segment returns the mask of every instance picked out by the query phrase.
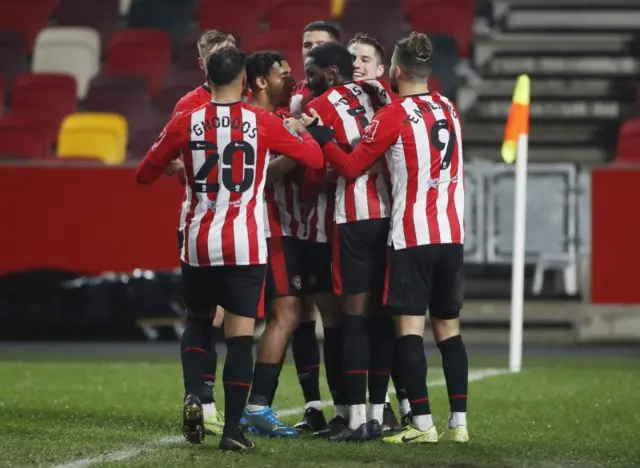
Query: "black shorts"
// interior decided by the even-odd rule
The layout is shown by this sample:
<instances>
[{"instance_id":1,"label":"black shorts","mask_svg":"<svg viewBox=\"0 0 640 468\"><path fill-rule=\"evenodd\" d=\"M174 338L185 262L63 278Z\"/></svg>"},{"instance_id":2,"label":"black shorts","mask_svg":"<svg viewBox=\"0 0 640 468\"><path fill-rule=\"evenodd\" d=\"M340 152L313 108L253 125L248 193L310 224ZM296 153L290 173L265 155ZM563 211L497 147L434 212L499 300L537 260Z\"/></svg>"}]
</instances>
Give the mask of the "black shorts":
<instances>
[{"instance_id":1,"label":"black shorts","mask_svg":"<svg viewBox=\"0 0 640 468\"><path fill-rule=\"evenodd\" d=\"M304 281L305 285L305 294L310 295L332 292L332 267L331 263L332 257L332 253L331 244L325 243L312 242L308 241L305 256L304 255L306 281Z\"/></svg>"},{"instance_id":2,"label":"black shorts","mask_svg":"<svg viewBox=\"0 0 640 468\"><path fill-rule=\"evenodd\" d=\"M182 276L186 307L199 315L208 315L216 306L220 306L227 311L236 315L252 318L259 318L264 314L262 309L263 303L266 265L226 266L196 267L182 263Z\"/></svg>"},{"instance_id":3,"label":"black shorts","mask_svg":"<svg viewBox=\"0 0 640 468\"><path fill-rule=\"evenodd\" d=\"M276 298L290 296L301 297L304 293L304 287L307 279L305 271L305 257L308 242L303 240L287 236L279 236L267 238L268 254L268 261L266 281L266 300L269 302Z\"/></svg>"},{"instance_id":4,"label":"black shorts","mask_svg":"<svg viewBox=\"0 0 640 468\"><path fill-rule=\"evenodd\" d=\"M397 250L389 248L387 269L383 302L394 315L422 315L426 313L427 307L431 316L443 319L453 319L458 317L462 308L464 283L463 274L463 244L431 244Z\"/></svg>"},{"instance_id":5,"label":"black shorts","mask_svg":"<svg viewBox=\"0 0 640 468\"><path fill-rule=\"evenodd\" d=\"M384 284L387 242L389 231L389 218L383 218L338 224L334 227L333 236L333 290L336 295L342 295L357 294L369 291L381 290Z\"/></svg>"}]
</instances>

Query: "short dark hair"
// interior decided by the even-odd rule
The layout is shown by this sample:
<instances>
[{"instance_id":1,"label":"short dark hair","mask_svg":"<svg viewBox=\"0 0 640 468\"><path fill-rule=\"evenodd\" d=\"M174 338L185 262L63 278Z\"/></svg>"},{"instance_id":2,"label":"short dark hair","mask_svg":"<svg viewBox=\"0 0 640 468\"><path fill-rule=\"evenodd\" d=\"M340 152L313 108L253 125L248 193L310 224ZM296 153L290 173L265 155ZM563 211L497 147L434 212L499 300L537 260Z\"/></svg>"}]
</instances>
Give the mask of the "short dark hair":
<instances>
[{"instance_id":1,"label":"short dark hair","mask_svg":"<svg viewBox=\"0 0 640 468\"><path fill-rule=\"evenodd\" d=\"M341 44L334 42L328 42L319 45L308 52L308 57L314 59L315 64L322 68L326 68L330 66L334 66L338 69L338 73L344 78L351 80L353 75L354 69L352 56L346 47Z\"/></svg>"},{"instance_id":2,"label":"short dark hair","mask_svg":"<svg viewBox=\"0 0 640 468\"><path fill-rule=\"evenodd\" d=\"M309 32L317 31L321 31L325 32L331 36L336 42L340 42L340 35L339 31L336 26L326 21L313 21L305 26L303 30L303 34Z\"/></svg>"},{"instance_id":3,"label":"short dark hair","mask_svg":"<svg viewBox=\"0 0 640 468\"><path fill-rule=\"evenodd\" d=\"M250 88L255 91L256 85L256 80L258 77L265 78L270 74L274 64L284 62L286 59L281 53L272 51L261 51L255 53L248 57L246 64L247 82Z\"/></svg>"},{"instance_id":4,"label":"short dark hair","mask_svg":"<svg viewBox=\"0 0 640 468\"><path fill-rule=\"evenodd\" d=\"M231 34L218 30L214 29L210 29L201 34L197 42L199 53L202 58L206 58L210 50L215 46L231 40L235 42L235 38Z\"/></svg>"},{"instance_id":5,"label":"short dark hair","mask_svg":"<svg viewBox=\"0 0 640 468\"><path fill-rule=\"evenodd\" d=\"M224 86L232 83L245 68L246 60L246 56L244 52L234 47L223 47L208 55L206 62L206 68L207 74L212 83L217 86Z\"/></svg>"},{"instance_id":6,"label":"short dark hair","mask_svg":"<svg viewBox=\"0 0 640 468\"><path fill-rule=\"evenodd\" d=\"M401 39L396 43L395 50L397 64L410 78L417 79L424 79L428 78L431 72L431 63L430 61L433 50L432 44L428 36L422 33L412 32L409 37Z\"/></svg>"},{"instance_id":7,"label":"short dark hair","mask_svg":"<svg viewBox=\"0 0 640 468\"><path fill-rule=\"evenodd\" d=\"M385 50L379 40L373 37L366 33L358 32L348 41L347 48L354 44L359 43L363 44L368 45L374 48L380 62L383 62L385 57Z\"/></svg>"}]
</instances>

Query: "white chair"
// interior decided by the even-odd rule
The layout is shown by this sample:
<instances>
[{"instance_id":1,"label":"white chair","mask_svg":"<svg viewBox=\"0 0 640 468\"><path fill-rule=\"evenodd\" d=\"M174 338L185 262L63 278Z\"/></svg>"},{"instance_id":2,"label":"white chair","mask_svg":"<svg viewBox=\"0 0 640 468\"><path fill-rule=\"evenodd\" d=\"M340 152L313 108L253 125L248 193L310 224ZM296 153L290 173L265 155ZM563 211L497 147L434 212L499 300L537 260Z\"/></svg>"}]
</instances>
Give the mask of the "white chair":
<instances>
[{"instance_id":1,"label":"white chair","mask_svg":"<svg viewBox=\"0 0 640 468\"><path fill-rule=\"evenodd\" d=\"M121 16L125 16L127 15L129 11L131 6L132 0L120 0L119 3L119 12Z\"/></svg>"},{"instance_id":2,"label":"white chair","mask_svg":"<svg viewBox=\"0 0 640 468\"><path fill-rule=\"evenodd\" d=\"M85 27L49 27L41 31L37 36L32 64L32 71L38 73L44 72L65 73L74 76L78 85L77 97L83 100L88 90L90 80L98 73L100 66L101 44L98 32L91 28Z\"/></svg>"}]
</instances>

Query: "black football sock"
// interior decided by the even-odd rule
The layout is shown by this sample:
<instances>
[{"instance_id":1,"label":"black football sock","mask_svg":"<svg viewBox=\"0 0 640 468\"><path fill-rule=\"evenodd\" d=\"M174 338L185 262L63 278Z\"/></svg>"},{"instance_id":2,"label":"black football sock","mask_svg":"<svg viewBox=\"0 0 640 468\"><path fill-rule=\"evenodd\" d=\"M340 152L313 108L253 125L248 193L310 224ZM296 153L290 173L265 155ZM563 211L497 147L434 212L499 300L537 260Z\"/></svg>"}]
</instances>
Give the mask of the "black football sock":
<instances>
[{"instance_id":1,"label":"black football sock","mask_svg":"<svg viewBox=\"0 0 640 468\"><path fill-rule=\"evenodd\" d=\"M203 377L210 355L210 346L209 331L211 328L211 319L187 317L186 324L181 337L181 357L185 394L191 394L195 395L204 403L207 399L211 397L204 392Z\"/></svg>"},{"instance_id":2,"label":"black football sock","mask_svg":"<svg viewBox=\"0 0 640 468\"><path fill-rule=\"evenodd\" d=\"M367 379L367 373L369 366L369 347L365 317L361 316L345 314L343 318L343 337L344 367L345 381L348 403L350 406L355 405L362 405L366 404Z\"/></svg>"},{"instance_id":3,"label":"black football sock","mask_svg":"<svg viewBox=\"0 0 640 468\"><path fill-rule=\"evenodd\" d=\"M279 364L278 374L277 375L275 384L273 387L271 394L269 398L269 402L268 406L273 407L273 404L276 392L279 385L279 378L282 371L283 366L286 359L286 350L285 348L285 352L281 361Z\"/></svg>"},{"instance_id":4,"label":"black football sock","mask_svg":"<svg viewBox=\"0 0 640 468\"><path fill-rule=\"evenodd\" d=\"M389 382L391 369L393 360L393 334L389 332L389 327L393 331L393 326L388 317L376 315L367 318L369 334L370 361L368 375L369 404L384 404Z\"/></svg>"},{"instance_id":5,"label":"black football sock","mask_svg":"<svg viewBox=\"0 0 640 468\"><path fill-rule=\"evenodd\" d=\"M431 413L426 382L427 372L427 366L422 337L417 335L407 335L399 338L396 342L395 360L394 365L397 369L407 394L414 417L421 415L428 415Z\"/></svg>"},{"instance_id":6,"label":"black football sock","mask_svg":"<svg viewBox=\"0 0 640 468\"><path fill-rule=\"evenodd\" d=\"M224 436L236 437L240 431L240 420L243 414L248 394L251 386L253 370L253 336L239 336L226 339L227 353L223 371L223 384L225 396L225 417Z\"/></svg>"},{"instance_id":7,"label":"black football sock","mask_svg":"<svg viewBox=\"0 0 640 468\"><path fill-rule=\"evenodd\" d=\"M451 412L467 412L468 376L468 358L464 344L460 335L456 335L437 344L442 356L442 363L449 399Z\"/></svg>"},{"instance_id":8,"label":"black football sock","mask_svg":"<svg viewBox=\"0 0 640 468\"><path fill-rule=\"evenodd\" d=\"M320 359L319 347L316 335L316 321L301 322L293 334L292 343L292 350L296 367L299 382L302 389L304 398L306 403L313 401L320 401L319 375Z\"/></svg>"},{"instance_id":9,"label":"black football sock","mask_svg":"<svg viewBox=\"0 0 640 468\"><path fill-rule=\"evenodd\" d=\"M343 406L347 404L347 399L345 390L343 368L343 337L342 328L324 327L324 344L323 348L326 377L329 389L335 406Z\"/></svg>"},{"instance_id":10,"label":"black football sock","mask_svg":"<svg viewBox=\"0 0 640 468\"><path fill-rule=\"evenodd\" d=\"M271 398L275 391L280 370L280 364L256 362L254 372L252 387L248 402L252 405L263 406L269 406Z\"/></svg>"},{"instance_id":11,"label":"black football sock","mask_svg":"<svg viewBox=\"0 0 640 468\"><path fill-rule=\"evenodd\" d=\"M204 374L202 375L203 383L203 399L200 401L204 404L215 402L214 391L217 368L217 356L216 345L218 330L212 327L210 329L210 338L209 355L205 363Z\"/></svg>"}]
</instances>

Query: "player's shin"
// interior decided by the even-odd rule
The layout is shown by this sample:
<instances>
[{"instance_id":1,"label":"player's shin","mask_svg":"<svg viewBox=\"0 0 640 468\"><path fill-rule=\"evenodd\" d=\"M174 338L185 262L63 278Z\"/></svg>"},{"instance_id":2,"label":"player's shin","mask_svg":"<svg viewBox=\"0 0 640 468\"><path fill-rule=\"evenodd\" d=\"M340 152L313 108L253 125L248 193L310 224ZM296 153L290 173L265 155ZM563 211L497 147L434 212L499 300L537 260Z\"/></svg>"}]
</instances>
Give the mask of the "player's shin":
<instances>
[{"instance_id":1,"label":"player's shin","mask_svg":"<svg viewBox=\"0 0 640 468\"><path fill-rule=\"evenodd\" d=\"M369 346L365 316L346 313L343 318L343 328L344 370L349 409L349 426L353 431L367 422L366 407L367 373L369 366Z\"/></svg>"},{"instance_id":2,"label":"player's shin","mask_svg":"<svg viewBox=\"0 0 640 468\"><path fill-rule=\"evenodd\" d=\"M368 325L370 356L370 361L368 373L369 409L368 420L377 420L382 427L384 421L384 413L386 394L388 387L393 358L393 323L390 317L375 313L367 318Z\"/></svg>"},{"instance_id":3,"label":"player's shin","mask_svg":"<svg viewBox=\"0 0 640 468\"><path fill-rule=\"evenodd\" d=\"M301 387L307 408L312 407L316 409L321 409L320 402L319 374L320 360L320 356L319 347L316 335L316 320L302 321L293 333L292 346L292 350L297 372L298 379Z\"/></svg>"},{"instance_id":4,"label":"player's shin","mask_svg":"<svg viewBox=\"0 0 640 468\"><path fill-rule=\"evenodd\" d=\"M210 359L211 338L210 340L211 320L206 314L201 316L197 315L193 312L188 310L186 324L181 339L181 357L185 390L185 395L191 394L197 396L204 404L203 400L212 399L211 395L207 395L203 383L205 376L205 370Z\"/></svg>"},{"instance_id":5,"label":"player's shin","mask_svg":"<svg viewBox=\"0 0 640 468\"><path fill-rule=\"evenodd\" d=\"M227 353L223 373L223 383L225 395L225 416L224 437L241 437L240 422L251 384L253 373L253 331L256 319L239 316L225 311L225 320L224 324L226 337Z\"/></svg>"}]
</instances>

